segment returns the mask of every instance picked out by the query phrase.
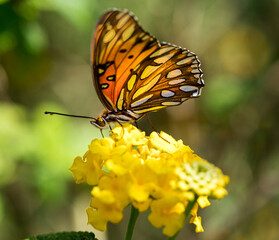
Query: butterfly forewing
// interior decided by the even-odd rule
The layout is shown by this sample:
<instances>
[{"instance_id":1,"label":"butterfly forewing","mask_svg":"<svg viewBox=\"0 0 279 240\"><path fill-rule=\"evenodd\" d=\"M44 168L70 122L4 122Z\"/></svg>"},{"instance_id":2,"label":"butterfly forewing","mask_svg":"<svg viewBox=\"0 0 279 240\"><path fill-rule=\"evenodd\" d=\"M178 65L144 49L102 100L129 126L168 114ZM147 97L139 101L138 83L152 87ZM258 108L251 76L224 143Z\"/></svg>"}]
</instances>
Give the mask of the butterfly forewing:
<instances>
[{"instance_id":1,"label":"butterfly forewing","mask_svg":"<svg viewBox=\"0 0 279 240\"><path fill-rule=\"evenodd\" d=\"M121 91L131 72L134 68L159 47L156 40L147 33L140 27L135 19L130 13L124 11L114 10L106 13L102 16L97 26L92 42L92 63L94 82L96 90L102 102L109 110L113 111L122 110L117 107L119 98Z\"/></svg>"}]
</instances>

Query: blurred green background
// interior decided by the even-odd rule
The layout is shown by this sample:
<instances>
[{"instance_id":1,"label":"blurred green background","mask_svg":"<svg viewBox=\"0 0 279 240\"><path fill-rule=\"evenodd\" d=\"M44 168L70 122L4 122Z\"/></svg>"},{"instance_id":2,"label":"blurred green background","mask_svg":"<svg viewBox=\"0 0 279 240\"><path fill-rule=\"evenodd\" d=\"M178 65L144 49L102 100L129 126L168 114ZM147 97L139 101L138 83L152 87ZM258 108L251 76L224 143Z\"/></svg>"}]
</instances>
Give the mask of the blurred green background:
<instances>
[{"instance_id":1,"label":"blurred green background","mask_svg":"<svg viewBox=\"0 0 279 240\"><path fill-rule=\"evenodd\" d=\"M163 130L191 147L197 154L219 166L230 178L229 195L220 201L214 201L211 206L200 211L206 233L194 234L194 226L186 225L177 239L236 240L252 239L279 240L279 147L278 143L279 101L279 52L279 0L239 0L203 0L199 1L181 0L120 0L116 1L78 0L0 0L0 239L11 240L44 233L63 231L94 230L86 225L87 221L85 211L90 199L90 186L76 185L69 170L75 156L83 155L92 138L101 138L100 131L89 124L89 120L64 118L59 116L47 116L43 114L44 110L94 116L100 113L103 108L93 88L90 65L90 45L92 33L101 14L109 8L129 9L138 17L141 25L159 39L185 47L198 54L201 61L206 85L201 97L178 106L150 114L153 123L158 131ZM160 230L151 227L146 213L141 215L136 226L134 239L165 239ZM124 239L128 215L119 225L110 225L107 234L98 234L101 239ZM147 120L143 119L139 123L140 128L148 133L152 130Z\"/></svg>"}]
</instances>

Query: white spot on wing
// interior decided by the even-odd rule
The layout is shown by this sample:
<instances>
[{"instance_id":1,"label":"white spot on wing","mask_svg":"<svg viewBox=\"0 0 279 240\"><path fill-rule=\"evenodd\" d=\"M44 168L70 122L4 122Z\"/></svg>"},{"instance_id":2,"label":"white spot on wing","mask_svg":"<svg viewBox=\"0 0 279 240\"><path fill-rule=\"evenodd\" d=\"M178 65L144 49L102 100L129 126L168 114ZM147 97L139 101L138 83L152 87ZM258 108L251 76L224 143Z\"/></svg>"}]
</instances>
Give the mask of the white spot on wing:
<instances>
[{"instance_id":1,"label":"white spot on wing","mask_svg":"<svg viewBox=\"0 0 279 240\"><path fill-rule=\"evenodd\" d=\"M175 53L170 53L168 54L163 56L155 59L154 60L155 63L160 64L167 62L170 58L172 58Z\"/></svg>"},{"instance_id":2,"label":"white spot on wing","mask_svg":"<svg viewBox=\"0 0 279 240\"><path fill-rule=\"evenodd\" d=\"M195 69L190 72L194 74L200 73L199 69Z\"/></svg>"},{"instance_id":3,"label":"white spot on wing","mask_svg":"<svg viewBox=\"0 0 279 240\"><path fill-rule=\"evenodd\" d=\"M153 95L154 94L151 94L139 100L132 103L131 106L133 108L141 105L149 100Z\"/></svg>"},{"instance_id":4,"label":"white spot on wing","mask_svg":"<svg viewBox=\"0 0 279 240\"><path fill-rule=\"evenodd\" d=\"M192 57L187 57L183 59L176 63L178 65L188 64L192 62L195 58L194 56L190 56Z\"/></svg>"},{"instance_id":5,"label":"white spot on wing","mask_svg":"<svg viewBox=\"0 0 279 240\"><path fill-rule=\"evenodd\" d=\"M161 92L161 96L165 98L173 97L175 94L173 91L168 90L164 90Z\"/></svg>"},{"instance_id":6,"label":"white spot on wing","mask_svg":"<svg viewBox=\"0 0 279 240\"><path fill-rule=\"evenodd\" d=\"M175 69L169 72L168 73L166 77L169 78L173 78L178 76L182 74L182 71L179 69Z\"/></svg>"},{"instance_id":7,"label":"white spot on wing","mask_svg":"<svg viewBox=\"0 0 279 240\"><path fill-rule=\"evenodd\" d=\"M204 80L200 78L198 81L199 84L204 84Z\"/></svg>"},{"instance_id":8,"label":"white spot on wing","mask_svg":"<svg viewBox=\"0 0 279 240\"><path fill-rule=\"evenodd\" d=\"M197 91L193 93L192 96L193 97L199 96L201 94L199 93L201 92Z\"/></svg>"},{"instance_id":9,"label":"white spot on wing","mask_svg":"<svg viewBox=\"0 0 279 240\"><path fill-rule=\"evenodd\" d=\"M197 87L184 85L185 86L180 86L179 89L184 92L198 91L197 90L199 89Z\"/></svg>"},{"instance_id":10,"label":"white spot on wing","mask_svg":"<svg viewBox=\"0 0 279 240\"><path fill-rule=\"evenodd\" d=\"M194 68L198 68L198 64L191 64L191 67Z\"/></svg>"},{"instance_id":11,"label":"white spot on wing","mask_svg":"<svg viewBox=\"0 0 279 240\"><path fill-rule=\"evenodd\" d=\"M183 79L174 79L176 80L172 80L167 83L170 85L176 85L181 83L187 80Z\"/></svg>"}]
</instances>

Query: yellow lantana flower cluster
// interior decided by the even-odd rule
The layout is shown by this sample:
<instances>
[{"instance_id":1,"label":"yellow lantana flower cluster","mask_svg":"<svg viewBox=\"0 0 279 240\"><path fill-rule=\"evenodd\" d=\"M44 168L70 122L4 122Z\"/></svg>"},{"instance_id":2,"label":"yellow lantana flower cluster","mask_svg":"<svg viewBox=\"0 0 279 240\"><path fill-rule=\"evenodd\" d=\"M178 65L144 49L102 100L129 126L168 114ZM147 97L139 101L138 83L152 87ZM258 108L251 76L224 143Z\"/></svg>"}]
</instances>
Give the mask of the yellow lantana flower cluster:
<instances>
[{"instance_id":1,"label":"yellow lantana flower cluster","mask_svg":"<svg viewBox=\"0 0 279 240\"><path fill-rule=\"evenodd\" d=\"M124 208L131 204L142 213L150 208L151 212L148 218L152 225L158 228L163 227L163 233L168 236L173 236L183 227L185 220L185 211L189 203L196 202L192 209L190 222L195 224L197 233L202 231L201 218L197 215L198 207L204 207L210 205L208 197L218 199L228 194L224 187L228 184L229 178L222 174L221 170L194 154L190 147L183 144L182 140L177 141L163 131L159 134L153 131L149 137L129 123L122 126L116 126L109 137L93 140L89 146L89 150L82 157L76 157L71 168L76 184L85 182L93 186L90 206L87 210L88 222L95 228L102 231L106 230L108 221L118 223L122 220Z\"/></svg>"}]
</instances>

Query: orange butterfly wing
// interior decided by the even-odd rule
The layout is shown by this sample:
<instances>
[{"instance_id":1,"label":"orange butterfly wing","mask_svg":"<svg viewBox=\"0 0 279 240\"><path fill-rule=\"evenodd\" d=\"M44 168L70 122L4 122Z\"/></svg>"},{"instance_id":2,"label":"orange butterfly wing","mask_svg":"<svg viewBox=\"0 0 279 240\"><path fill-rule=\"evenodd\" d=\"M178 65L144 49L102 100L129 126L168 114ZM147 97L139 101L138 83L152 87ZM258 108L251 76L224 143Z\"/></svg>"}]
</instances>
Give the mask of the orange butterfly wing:
<instances>
[{"instance_id":1,"label":"orange butterfly wing","mask_svg":"<svg viewBox=\"0 0 279 240\"><path fill-rule=\"evenodd\" d=\"M113 10L103 14L99 21L94 35L92 41L91 60L92 64L94 85L98 95L105 107L111 111L122 110L117 108L117 102L118 100L124 85L134 68L153 52L159 48L159 46L156 39L152 37L141 28L133 16L129 12L117 10Z\"/></svg>"}]
</instances>

